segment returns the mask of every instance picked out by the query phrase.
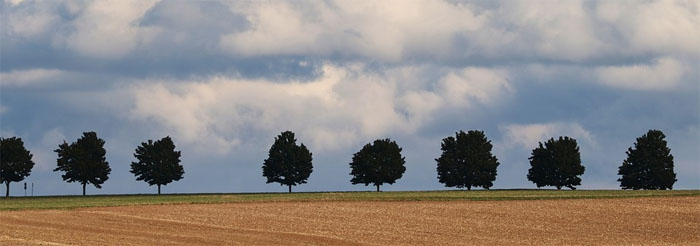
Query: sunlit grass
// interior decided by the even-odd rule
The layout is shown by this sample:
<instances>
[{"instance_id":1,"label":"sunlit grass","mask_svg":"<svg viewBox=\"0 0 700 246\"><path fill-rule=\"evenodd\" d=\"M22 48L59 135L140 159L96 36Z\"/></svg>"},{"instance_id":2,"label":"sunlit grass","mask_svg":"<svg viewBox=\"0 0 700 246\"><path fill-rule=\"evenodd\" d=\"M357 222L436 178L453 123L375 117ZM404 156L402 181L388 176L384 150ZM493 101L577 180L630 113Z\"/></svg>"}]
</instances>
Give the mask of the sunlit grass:
<instances>
[{"instance_id":1,"label":"sunlit grass","mask_svg":"<svg viewBox=\"0 0 700 246\"><path fill-rule=\"evenodd\" d=\"M625 191L621 190L578 190L574 191L566 190L559 191L555 190L477 190L471 191L454 190L450 191L412 191L390 192L324 192L302 193L250 193L228 194L179 194L157 195L111 195L75 196L18 197L0 198L0 210L53 209L69 209L85 207L178 204L236 203L241 202L279 202L283 201L296 202L319 201L465 201L516 200L565 199L593 199L671 196L700 196L700 190Z\"/></svg>"}]
</instances>

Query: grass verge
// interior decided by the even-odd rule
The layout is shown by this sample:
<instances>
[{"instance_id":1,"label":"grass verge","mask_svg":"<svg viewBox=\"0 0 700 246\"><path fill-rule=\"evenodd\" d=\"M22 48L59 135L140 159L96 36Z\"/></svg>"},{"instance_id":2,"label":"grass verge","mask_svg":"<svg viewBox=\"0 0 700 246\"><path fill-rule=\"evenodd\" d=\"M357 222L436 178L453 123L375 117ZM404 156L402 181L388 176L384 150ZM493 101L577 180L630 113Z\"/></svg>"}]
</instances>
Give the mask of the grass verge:
<instances>
[{"instance_id":1,"label":"grass verge","mask_svg":"<svg viewBox=\"0 0 700 246\"><path fill-rule=\"evenodd\" d=\"M146 205L232 203L245 202L285 202L330 201L484 201L513 200L575 199L637 198L644 197L700 196L700 190L673 190L649 191L611 190L564 190L560 191L554 190L478 190L472 191L453 190L449 191L411 191L389 192L323 192L301 193L245 193L223 194L177 194L155 195L108 195L74 196L17 197L0 198L0 210L69 209L91 207Z\"/></svg>"}]
</instances>

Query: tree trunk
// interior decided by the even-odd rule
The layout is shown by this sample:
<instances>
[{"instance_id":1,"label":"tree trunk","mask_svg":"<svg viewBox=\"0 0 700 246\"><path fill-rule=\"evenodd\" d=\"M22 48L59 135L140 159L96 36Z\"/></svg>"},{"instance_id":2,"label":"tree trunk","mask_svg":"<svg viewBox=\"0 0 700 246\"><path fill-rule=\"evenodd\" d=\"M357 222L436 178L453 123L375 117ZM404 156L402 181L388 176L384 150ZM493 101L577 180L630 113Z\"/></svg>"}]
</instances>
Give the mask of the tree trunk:
<instances>
[{"instance_id":1,"label":"tree trunk","mask_svg":"<svg viewBox=\"0 0 700 246\"><path fill-rule=\"evenodd\" d=\"M162 194L161 193L161 184L156 185L158 186L158 195Z\"/></svg>"},{"instance_id":2,"label":"tree trunk","mask_svg":"<svg viewBox=\"0 0 700 246\"><path fill-rule=\"evenodd\" d=\"M468 191L472 190L471 189L471 186L469 186L471 185L467 186Z\"/></svg>"},{"instance_id":3,"label":"tree trunk","mask_svg":"<svg viewBox=\"0 0 700 246\"><path fill-rule=\"evenodd\" d=\"M83 196L87 195L86 194L86 183L82 183L82 186Z\"/></svg>"},{"instance_id":4,"label":"tree trunk","mask_svg":"<svg viewBox=\"0 0 700 246\"><path fill-rule=\"evenodd\" d=\"M376 191L379 192L380 192L380 185L377 184L376 187Z\"/></svg>"},{"instance_id":5,"label":"tree trunk","mask_svg":"<svg viewBox=\"0 0 700 246\"><path fill-rule=\"evenodd\" d=\"M289 193L292 193L292 185L288 185L288 189Z\"/></svg>"},{"instance_id":6,"label":"tree trunk","mask_svg":"<svg viewBox=\"0 0 700 246\"><path fill-rule=\"evenodd\" d=\"M10 182L8 181L4 182L6 183L6 197L10 197L9 196Z\"/></svg>"},{"instance_id":7,"label":"tree trunk","mask_svg":"<svg viewBox=\"0 0 700 246\"><path fill-rule=\"evenodd\" d=\"M560 186L556 186L557 188L557 190L561 190L562 187Z\"/></svg>"}]
</instances>

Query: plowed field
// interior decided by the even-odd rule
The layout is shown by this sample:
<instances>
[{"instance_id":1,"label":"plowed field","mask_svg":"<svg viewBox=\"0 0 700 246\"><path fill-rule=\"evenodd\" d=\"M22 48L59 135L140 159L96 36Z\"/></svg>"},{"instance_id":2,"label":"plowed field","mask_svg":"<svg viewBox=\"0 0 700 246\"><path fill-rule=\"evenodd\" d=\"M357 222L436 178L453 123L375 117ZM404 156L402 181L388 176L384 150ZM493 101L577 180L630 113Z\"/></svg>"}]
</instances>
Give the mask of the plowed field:
<instances>
[{"instance_id":1,"label":"plowed field","mask_svg":"<svg viewBox=\"0 0 700 246\"><path fill-rule=\"evenodd\" d=\"M44 210L0 211L0 245L249 245L312 244L335 245L440 245L451 244L474 245L550 245L573 244L596 245L700 245L700 196L647 198L496 201L400 201L394 202L352 201L261 202L213 204L158 205L84 208L69 210Z\"/></svg>"}]
</instances>

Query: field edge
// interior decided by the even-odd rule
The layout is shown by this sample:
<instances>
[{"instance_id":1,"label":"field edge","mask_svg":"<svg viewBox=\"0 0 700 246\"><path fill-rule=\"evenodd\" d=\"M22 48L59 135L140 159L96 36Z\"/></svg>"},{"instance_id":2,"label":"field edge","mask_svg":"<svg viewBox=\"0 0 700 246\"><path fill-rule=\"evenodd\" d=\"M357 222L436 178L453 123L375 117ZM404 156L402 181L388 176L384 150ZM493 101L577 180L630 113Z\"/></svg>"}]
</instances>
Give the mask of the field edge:
<instances>
[{"instance_id":1,"label":"field edge","mask_svg":"<svg viewBox=\"0 0 700 246\"><path fill-rule=\"evenodd\" d=\"M520 200L549 200L572 199L612 199L662 197L700 196L700 190L662 190L658 191L640 190L569 190L520 189L516 190L474 190L470 191L460 190L416 191L393 191L379 192L357 191L313 192L283 193L207 193L185 194L165 194L161 195L149 194L98 195L82 196L53 196L0 198L0 211L63 209L72 209L92 207L105 207L151 205L200 204L240 203L259 202L299 202L332 201L348 202L359 201L388 202L415 201L497 201Z\"/></svg>"}]
</instances>

